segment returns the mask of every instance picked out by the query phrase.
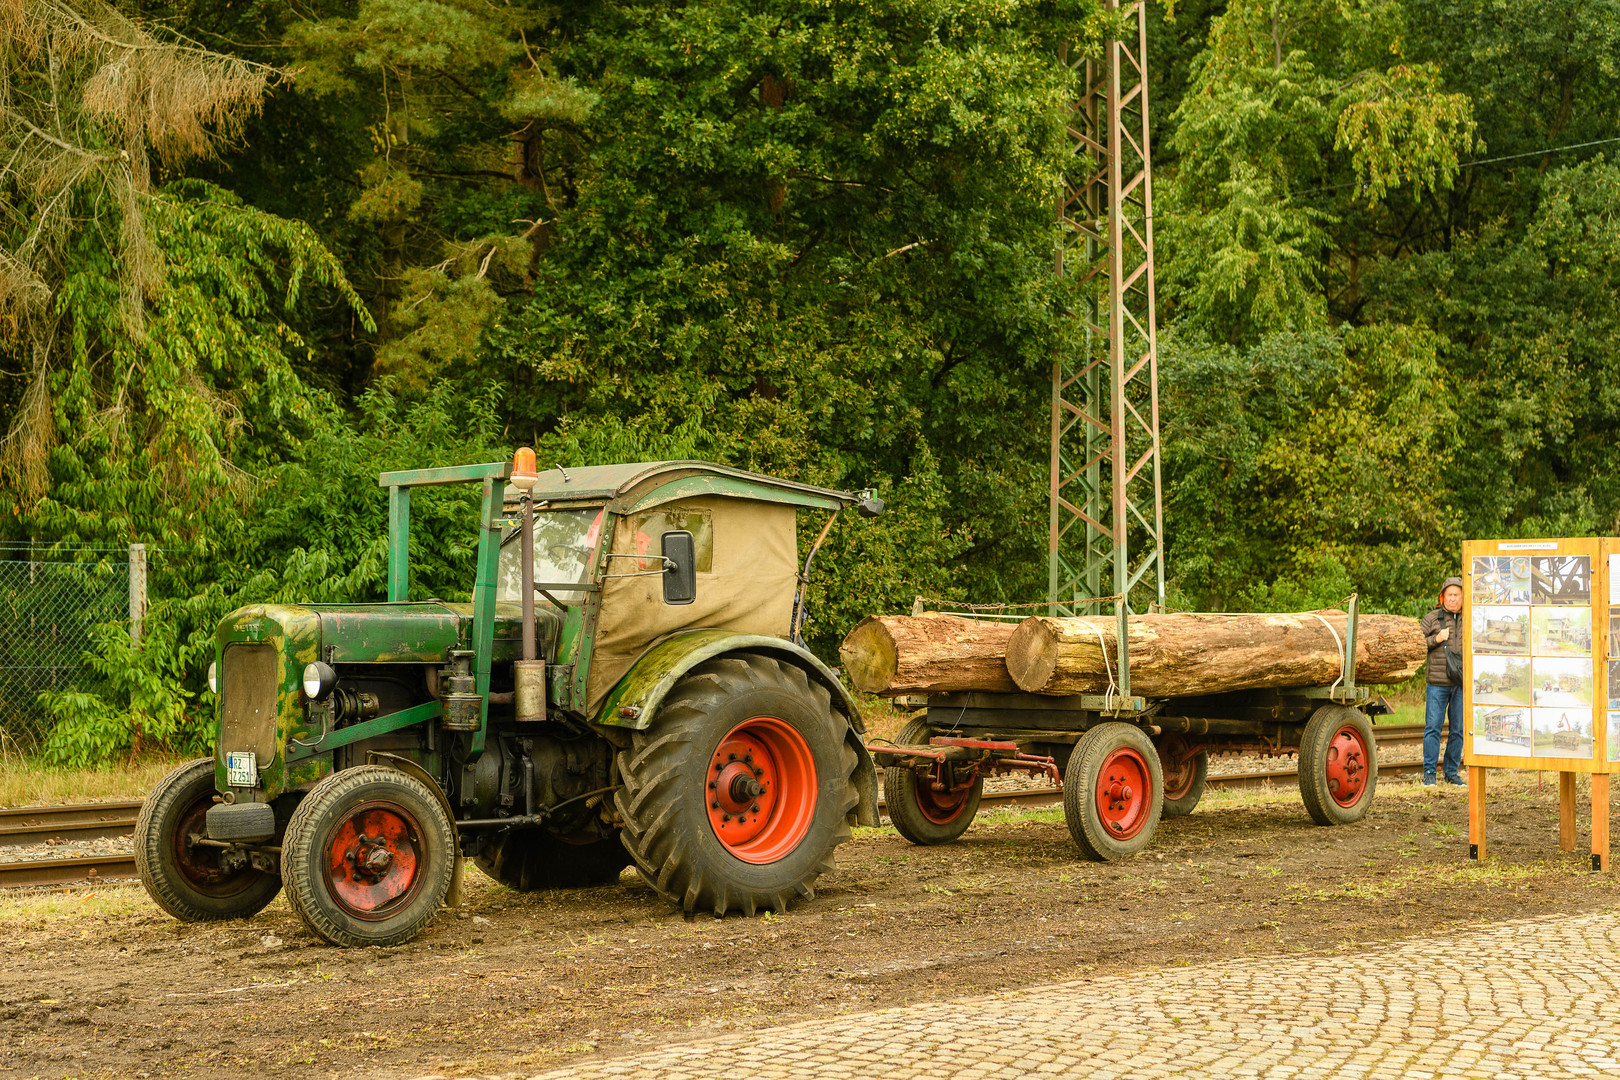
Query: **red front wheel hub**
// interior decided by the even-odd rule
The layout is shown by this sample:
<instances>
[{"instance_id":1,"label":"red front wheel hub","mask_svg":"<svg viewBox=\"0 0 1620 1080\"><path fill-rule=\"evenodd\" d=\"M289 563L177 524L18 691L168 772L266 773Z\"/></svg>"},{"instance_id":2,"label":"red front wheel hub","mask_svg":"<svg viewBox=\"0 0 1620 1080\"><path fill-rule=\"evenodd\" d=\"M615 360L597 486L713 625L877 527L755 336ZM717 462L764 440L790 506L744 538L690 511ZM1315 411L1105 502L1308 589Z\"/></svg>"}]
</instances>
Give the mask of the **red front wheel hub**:
<instances>
[{"instance_id":1,"label":"red front wheel hub","mask_svg":"<svg viewBox=\"0 0 1620 1080\"><path fill-rule=\"evenodd\" d=\"M1325 767L1328 791L1335 802L1342 807L1352 807L1359 801L1366 789L1369 774L1367 749L1360 732L1353 726L1347 725L1334 734L1327 747Z\"/></svg>"},{"instance_id":2,"label":"red front wheel hub","mask_svg":"<svg viewBox=\"0 0 1620 1080\"><path fill-rule=\"evenodd\" d=\"M396 803L379 801L364 803L352 810L331 832L325 845L327 882L333 899L348 913L363 920L382 920L409 902L422 881L421 827L410 812Z\"/></svg>"},{"instance_id":3,"label":"red front wheel hub","mask_svg":"<svg viewBox=\"0 0 1620 1080\"><path fill-rule=\"evenodd\" d=\"M1106 757L1098 774L1096 793L1096 803L1099 819L1108 835L1121 840L1135 837L1147 823L1152 802L1151 775L1147 762L1136 749L1126 746L1115 749Z\"/></svg>"},{"instance_id":4,"label":"red front wheel hub","mask_svg":"<svg viewBox=\"0 0 1620 1080\"><path fill-rule=\"evenodd\" d=\"M710 760L704 791L710 823L717 838L730 854L745 862L763 864L777 861L795 850L809 830L814 819L818 786L814 758L803 735L780 718L761 716L738 725L721 740Z\"/></svg>"}]
</instances>

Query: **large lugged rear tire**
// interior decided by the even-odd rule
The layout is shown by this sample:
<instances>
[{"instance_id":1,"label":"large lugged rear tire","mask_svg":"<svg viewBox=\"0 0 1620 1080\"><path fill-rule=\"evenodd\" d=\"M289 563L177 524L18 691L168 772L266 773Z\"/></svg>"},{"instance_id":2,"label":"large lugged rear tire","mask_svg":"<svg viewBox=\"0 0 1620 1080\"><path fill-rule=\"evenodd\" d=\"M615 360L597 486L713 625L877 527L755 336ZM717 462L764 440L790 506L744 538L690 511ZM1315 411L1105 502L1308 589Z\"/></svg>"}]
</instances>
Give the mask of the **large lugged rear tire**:
<instances>
[{"instance_id":1,"label":"large lugged rear tire","mask_svg":"<svg viewBox=\"0 0 1620 1080\"><path fill-rule=\"evenodd\" d=\"M188 837L206 834L205 816L215 797L215 761L201 758L180 766L165 776L145 800L134 827L133 846L138 875L150 896L163 910L182 921L197 922L249 917L268 905L281 888L280 878L248 865L226 871L219 866L222 852L218 847L188 844Z\"/></svg>"},{"instance_id":2,"label":"large lugged rear tire","mask_svg":"<svg viewBox=\"0 0 1620 1080\"><path fill-rule=\"evenodd\" d=\"M1064 775L1064 814L1069 830L1079 849L1090 858L1110 862L1139 852L1150 842L1162 814L1163 783L1158 754L1147 735L1134 725L1110 721L1089 729L1081 738L1069 760Z\"/></svg>"},{"instance_id":3,"label":"large lugged rear tire","mask_svg":"<svg viewBox=\"0 0 1620 1080\"><path fill-rule=\"evenodd\" d=\"M582 887L609 883L618 880L622 870L632 861L617 835L574 845L543 830L514 830L507 833L489 837L475 861L480 870L498 882L516 891L525 892L545 889Z\"/></svg>"},{"instance_id":4,"label":"large lugged rear tire","mask_svg":"<svg viewBox=\"0 0 1620 1080\"><path fill-rule=\"evenodd\" d=\"M1301 738L1298 774L1302 799L1312 819L1322 826L1354 823L1365 816L1373 800L1377 779L1376 745L1370 721L1360 710L1344 705L1328 704L1317 709L1307 722Z\"/></svg>"},{"instance_id":5,"label":"large lugged rear tire","mask_svg":"<svg viewBox=\"0 0 1620 1080\"><path fill-rule=\"evenodd\" d=\"M290 906L310 930L330 944L353 947L397 945L414 937L429 923L445 899L454 870L456 854L455 832L437 796L418 779L389 767L366 765L337 772L320 781L302 799L289 822L283 843L282 873Z\"/></svg>"},{"instance_id":6,"label":"large lugged rear tire","mask_svg":"<svg viewBox=\"0 0 1620 1080\"><path fill-rule=\"evenodd\" d=\"M983 775L978 776L970 787L953 795L933 792L928 782L919 782L919 774L910 768L889 767L884 774L885 801L891 823L904 838L917 845L937 845L957 840L971 824L982 796ZM908 722L894 739L899 744L925 744L933 732L925 718L919 717Z\"/></svg>"},{"instance_id":7,"label":"large lugged rear tire","mask_svg":"<svg viewBox=\"0 0 1620 1080\"><path fill-rule=\"evenodd\" d=\"M644 881L689 916L702 909L720 917L732 910L751 916L761 907L784 911L792 898L812 899L814 880L832 868L834 848L851 837L848 816L858 800L855 750L844 740L846 722L832 710L830 693L798 668L767 657L748 655L712 659L693 669L668 695L648 730L635 733L632 747L616 755L622 786L614 798L625 824L621 836Z\"/></svg>"}]
</instances>

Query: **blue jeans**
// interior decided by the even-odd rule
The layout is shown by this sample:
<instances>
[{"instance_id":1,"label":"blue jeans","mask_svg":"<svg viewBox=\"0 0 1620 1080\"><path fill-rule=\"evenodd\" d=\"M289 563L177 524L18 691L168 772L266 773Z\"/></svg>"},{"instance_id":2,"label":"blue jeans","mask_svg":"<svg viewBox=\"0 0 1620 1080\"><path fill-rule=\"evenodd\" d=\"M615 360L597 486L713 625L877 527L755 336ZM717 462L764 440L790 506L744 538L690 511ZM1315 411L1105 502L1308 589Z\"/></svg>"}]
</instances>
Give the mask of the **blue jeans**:
<instances>
[{"instance_id":1,"label":"blue jeans","mask_svg":"<svg viewBox=\"0 0 1620 1080\"><path fill-rule=\"evenodd\" d=\"M1439 685L1427 685L1427 693L1423 755L1425 778L1434 776L1439 759L1442 722L1449 713L1449 729L1444 760L1444 776L1454 778L1459 776L1462 760L1463 740L1462 717L1463 688L1459 686Z\"/></svg>"}]
</instances>

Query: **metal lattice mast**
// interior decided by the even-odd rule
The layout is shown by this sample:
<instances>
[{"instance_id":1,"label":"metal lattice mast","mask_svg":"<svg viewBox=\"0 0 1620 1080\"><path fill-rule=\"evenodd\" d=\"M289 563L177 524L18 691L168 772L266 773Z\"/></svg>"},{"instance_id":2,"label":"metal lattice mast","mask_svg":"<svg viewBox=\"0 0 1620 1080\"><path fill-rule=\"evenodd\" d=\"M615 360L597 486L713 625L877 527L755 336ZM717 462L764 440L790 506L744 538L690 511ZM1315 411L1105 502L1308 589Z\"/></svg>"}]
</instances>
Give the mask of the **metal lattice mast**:
<instances>
[{"instance_id":1,"label":"metal lattice mast","mask_svg":"<svg viewBox=\"0 0 1620 1080\"><path fill-rule=\"evenodd\" d=\"M1068 106L1066 120L1073 154L1057 209L1059 232L1054 269L1059 276L1077 276L1077 305L1069 311L1077 340L1059 349L1053 368L1049 520L1049 600L1054 614L1082 614L1082 601L1111 595L1119 624L1118 686L1129 695L1125 622L1132 598L1147 606L1164 601L1164 544L1157 380L1156 314L1146 54L1146 16L1144 0L1104 0L1108 10L1122 10L1135 33L1105 43L1103 57L1071 60L1066 47L1060 58L1083 79L1083 96Z\"/></svg>"}]
</instances>

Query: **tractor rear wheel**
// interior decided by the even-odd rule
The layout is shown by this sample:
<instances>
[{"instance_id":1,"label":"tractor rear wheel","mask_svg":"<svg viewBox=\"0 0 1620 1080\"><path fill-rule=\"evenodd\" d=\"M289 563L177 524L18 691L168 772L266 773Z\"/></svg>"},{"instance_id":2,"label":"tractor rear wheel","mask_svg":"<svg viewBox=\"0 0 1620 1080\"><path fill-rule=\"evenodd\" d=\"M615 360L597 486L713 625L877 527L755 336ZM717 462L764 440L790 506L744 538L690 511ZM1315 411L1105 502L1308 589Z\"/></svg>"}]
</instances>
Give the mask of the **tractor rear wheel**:
<instances>
[{"instance_id":1,"label":"tractor rear wheel","mask_svg":"<svg viewBox=\"0 0 1620 1080\"><path fill-rule=\"evenodd\" d=\"M948 843L960 837L972 822L982 796L983 775L976 776L973 785L956 792L934 792L927 776L909 768L891 766L884 771L885 802L891 822L900 834L915 845L934 845ZM924 718L918 717L908 722L896 736L895 742L904 745L924 745L933 732Z\"/></svg>"},{"instance_id":2,"label":"tractor rear wheel","mask_svg":"<svg viewBox=\"0 0 1620 1080\"><path fill-rule=\"evenodd\" d=\"M1162 814L1163 783L1158 754L1147 735L1137 726L1121 722L1106 722L1090 729L1081 737L1064 771L1064 815L1072 837L1084 855L1102 861L1113 861L1141 851L1150 841Z\"/></svg>"},{"instance_id":3,"label":"tractor rear wheel","mask_svg":"<svg viewBox=\"0 0 1620 1080\"><path fill-rule=\"evenodd\" d=\"M575 843L541 830L514 830L487 838L475 861L479 869L498 882L518 892L599 885L616 881L631 859L617 835Z\"/></svg>"},{"instance_id":4,"label":"tractor rear wheel","mask_svg":"<svg viewBox=\"0 0 1620 1080\"><path fill-rule=\"evenodd\" d=\"M437 795L418 779L389 767L369 765L339 771L318 782L302 799L289 822L283 843L282 872L290 907L311 931L333 945L358 947L396 945L414 938L435 916L449 889L457 855L455 831Z\"/></svg>"},{"instance_id":5,"label":"tractor rear wheel","mask_svg":"<svg viewBox=\"0 0 1620 1080\"><path fill-rule=\"evenodd\" d=\"M143 886L157 905L181 921L196 922L250 917L268 905L282 887L280 879L245 862L226 869L226 852L217 847L192 843L194 837L207 837L205 817L215 798L215 760L201 759L186 763L167 774L145 800L134 828L133 844L136 867Z\"/></svg>"},{"instance_id":6,"label":"tractor rear wheel","mask_svg":"<svg viewBox=\"0 0 1620 1080\"><path fill-rule=\"evenodd\" d=\"M1307 810L1314 821L1323 826L1353 823L1365 816L1373 800L1377 779L1376 745L1370 721L1360 710L1345 705L1329 704L1317 709L1306 723L1299 750L1299 787Z\"/></svg>"},{"instance_id":7,"label":"tractor rear wheel","mask_svg":"<svg viewBox=\"0 0 1620 1080\"><path fill-rule=\"evenodd\" d=\"M784 911L792 898L812 899L814 880L832 868L834 847L850 838L849 814L857 803L856 752L845 740L846 723L832 708L830 693L801 669L768 657L749 655L713 659L694 668L668 695L649 729L634 733L632 747L616 755L622 786L614 797L624 824L621 836L642 877L656 892L691 916L702 909L720 917L733 910L750 916L762 908Z\"/></svg>"}]
</instances>

